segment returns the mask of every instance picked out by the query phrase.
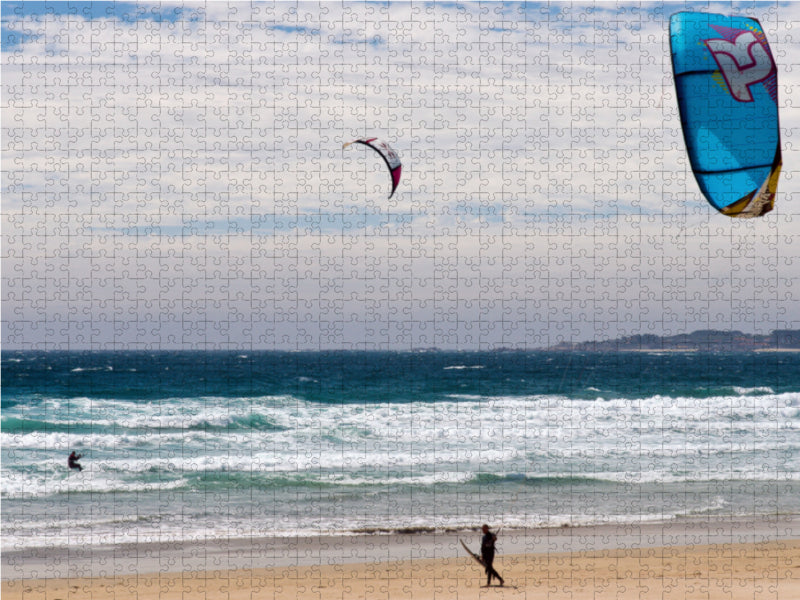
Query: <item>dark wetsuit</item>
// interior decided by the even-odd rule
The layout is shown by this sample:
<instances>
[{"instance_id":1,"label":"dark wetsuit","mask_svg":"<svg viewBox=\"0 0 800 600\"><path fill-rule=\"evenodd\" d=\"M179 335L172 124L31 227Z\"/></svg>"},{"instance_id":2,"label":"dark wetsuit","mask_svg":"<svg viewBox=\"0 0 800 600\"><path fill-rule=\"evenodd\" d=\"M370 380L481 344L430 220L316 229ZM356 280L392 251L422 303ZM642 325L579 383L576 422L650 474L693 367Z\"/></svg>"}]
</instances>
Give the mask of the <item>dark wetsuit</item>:
<instances>
[{"instance_id":1,"label":"dark wetsuit","mask_svg":"<svg viewBox=\"0 0 800 600\"><path fill-rule=\"evenodd\" d=\"M73 451L68 458L68 465L70 469L76 469L82 472L82 466L77 462L83 455L77 455Z\"/></svg>"},{"instance_id":2,"label":"dark wetsuit","mask_svg":"<svg viewBox=\"0 0 800 600\"><path fill-rule=\"evenodd\" d=\"M491 585L492 576L499 580L502 586L504 580L492 567L495 554L495 543L496 537L493 533L489 532L483 535L481 546L481 556L484 563L487 576L487 586Z\"/></svg>"}]
</instances>

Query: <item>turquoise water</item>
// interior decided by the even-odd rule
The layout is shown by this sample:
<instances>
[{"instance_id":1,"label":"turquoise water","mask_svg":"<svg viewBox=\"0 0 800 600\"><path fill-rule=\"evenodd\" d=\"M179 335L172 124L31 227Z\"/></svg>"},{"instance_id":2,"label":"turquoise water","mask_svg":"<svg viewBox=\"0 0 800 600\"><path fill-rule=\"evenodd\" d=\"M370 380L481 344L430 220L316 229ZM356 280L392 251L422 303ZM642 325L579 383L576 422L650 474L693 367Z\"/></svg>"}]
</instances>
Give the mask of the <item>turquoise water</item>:
<instances>
[{"instance_id":1,"label":"turquoise water","mask_svg":"<svg viewBox=\"0 0 800 600\"><path fill-rule=\"evenodd\" d=\"M2 522L3 548L285 535L304 536L378 531L463 529L485 522L508 528L672 520L688 516L800 513L800 353L707 354L497 352L493 353L55 352L3 352L2 357ZM83 454L84 472L69 471L65 459L72 448Z\"/></svg>"}]
</instances>

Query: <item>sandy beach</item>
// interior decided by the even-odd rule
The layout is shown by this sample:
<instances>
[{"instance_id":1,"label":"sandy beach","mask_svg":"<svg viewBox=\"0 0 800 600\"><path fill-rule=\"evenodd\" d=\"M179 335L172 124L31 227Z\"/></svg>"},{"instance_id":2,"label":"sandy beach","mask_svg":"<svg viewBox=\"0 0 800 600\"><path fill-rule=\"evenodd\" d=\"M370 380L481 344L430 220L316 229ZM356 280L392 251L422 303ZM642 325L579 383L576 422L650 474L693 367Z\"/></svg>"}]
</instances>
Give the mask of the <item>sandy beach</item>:
<instances>
[{"instance_id":1,"label":"sandy beach","mask_svg":"<svg viewBox=\"0 0 800 600\"><path fill-rule=\"evenodd\" d=\"M485 582L479 567L468 558L455 558L244 570L227 570L118 576L99 578L65 578L3 581L2 596L5 600L72 599L82 598L149 599L217 598L221 599L278 598L383 598L420 600L438 598L615 598L795 599L800 597L800 539L783 542L665 547L573 553L510 555L499 558L495 564L506 579L506 587L480 588Z\"/></svg>"},{"instance_id":2,"label":"sandy beach","mask_svg":"<svg viewBox=\"0 0 800 600\"><path fill-rule=\"evenodd\" d=\"M504 587L481 588L486 582L480 566L456 550L459 536L475 544L474 532L437 535L356 536L342 540L273 541L271 561L245 550L254 541L240 541L216 546L216 554L197 544L98 549L94 552L84 549L79 560L74 550L62 549L30 554L3 552L2 599L46 600L87 598L148 599L207 598L211 599L280 598L405 598L419 600L437 598L609 598L800 599L800 542L796 519L787 518L773 521L724 521L626 527L607 526L506 533L495 566L507 581ZM254 566L267 562L278 566ZM684 543L690 540L712 543ZM539 547L539 551L518 552ZM238 568L247 563L253 568Z\"/></svg>"}]
</instances>

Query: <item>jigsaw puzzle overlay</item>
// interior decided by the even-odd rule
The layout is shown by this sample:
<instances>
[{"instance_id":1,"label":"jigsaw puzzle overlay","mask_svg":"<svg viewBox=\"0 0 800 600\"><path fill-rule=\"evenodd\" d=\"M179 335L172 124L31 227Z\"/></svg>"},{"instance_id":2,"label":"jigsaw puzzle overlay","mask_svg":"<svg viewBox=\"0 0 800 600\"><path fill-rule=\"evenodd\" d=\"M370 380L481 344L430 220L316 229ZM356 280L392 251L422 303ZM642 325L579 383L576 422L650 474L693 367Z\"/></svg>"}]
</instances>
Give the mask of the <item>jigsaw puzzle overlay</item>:
<instances>
[{"instance_id":1,"label":"jigsaw puzzle overlay","mask_svg":"<svg viewBox=\"0 0 800 600\"><path fill-rule=\"evenodd\" d=\"M2 596L6 598L613 598L800 598L800 245L794 96L800 5L607 3L2 3Z\"/></svg>"}]
</instances>

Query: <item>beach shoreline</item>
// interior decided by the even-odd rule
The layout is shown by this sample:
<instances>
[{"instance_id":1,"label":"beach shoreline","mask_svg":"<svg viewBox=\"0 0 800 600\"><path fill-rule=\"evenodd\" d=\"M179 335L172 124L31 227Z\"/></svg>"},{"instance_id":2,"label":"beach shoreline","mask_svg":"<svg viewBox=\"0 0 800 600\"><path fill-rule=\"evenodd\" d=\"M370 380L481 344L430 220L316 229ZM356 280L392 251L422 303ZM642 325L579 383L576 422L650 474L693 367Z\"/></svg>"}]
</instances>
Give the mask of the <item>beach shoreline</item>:
<instances>
[{"instance_id":1,"label":"beach shoreline","mask_svg":"<svg viewBox=\"0 0 800 600\"><path fill-rule=\"evenodd\" d=\"M475 530L413 533L338 535L321 535L317 537L288 537L234 538L73 547L34 547L18 550L2 548L2 581L50 578L91 578L136 574L201 572L220 569L231 570L277 568L296 568L326 565L368 564L435 559L453 559L465 556L458 540L463 539L468 545L477 546L480 533ZM760 544L800 538L800 514L751 517L701 517L632 524L610 524L532 529L503 529L497 545L502 555L587 552L723 544Z\"/></svg>"},{"instance_id":2,"label":"beach shoreline","mask_svg":"<svg viewBox=\"0 0 800 600\"><path fill-rule=\"evenodd\" d=\"M420 600L442 597L475 598L491 597L514 598L612 598L625 600L644 597L729 599L766 598L780 600L800 597L800 530L797 516L762 519L721 519L629 526L599 526L503 532L495 565L506 580L506 586L486 589L482 568L452 546L459 535L475 546L477 533L448 534L418 541L414 536L379 535L313 539L287 545L287 540L275 543L276 558L280 548L293 547L294 557L283 555L284 566L268 566L253 553L248 557L242 540L217 548L228 553L206 553L203 569L195 570L189 562L175 561L176 553L189 551L188 546L172 548L173 555L156 545L132 545L128 548L74 549L49 554L49 563L33 568L16 553L3 553L3 600L37 600L103 597L169 600L188 597L221 598L386 598ZM58 565L71 564L83 550L84 557L105 568L95 571L68 568L66 577ZM195 544L194 556L202 555L205 547ZM11 572L33 577L7 578ZM326 562L337 552L341 562ZM120 569L126 560L130 569ZM252 551L257 541L249 540Z\"/></svg>"},{"instance_id":3,"label":"beach shoreline","mask_svg":"<svg viewBox=\"0 0 800 600\"><path fill-rule=\"evenodd\" d=\"M704 355L702 370L687 356L575 355L413 354L304 355L290 361L275 355L221 355L206 363L186 354L66 354L35 355L5 368L17 370L17 384L4 387L2 597L23 600L221 598L466 598L486 596L587 599L699 598L800 598L794 583L800 540L800 473L798 469L799 355L767 359L756 354ZM483 522L500 531L496 567L510 586L486 590L483 571L458 543L477 551ZM73 448L86 455L83 472L68 472L66 458Z\"/></svg>"}]
</instances>

